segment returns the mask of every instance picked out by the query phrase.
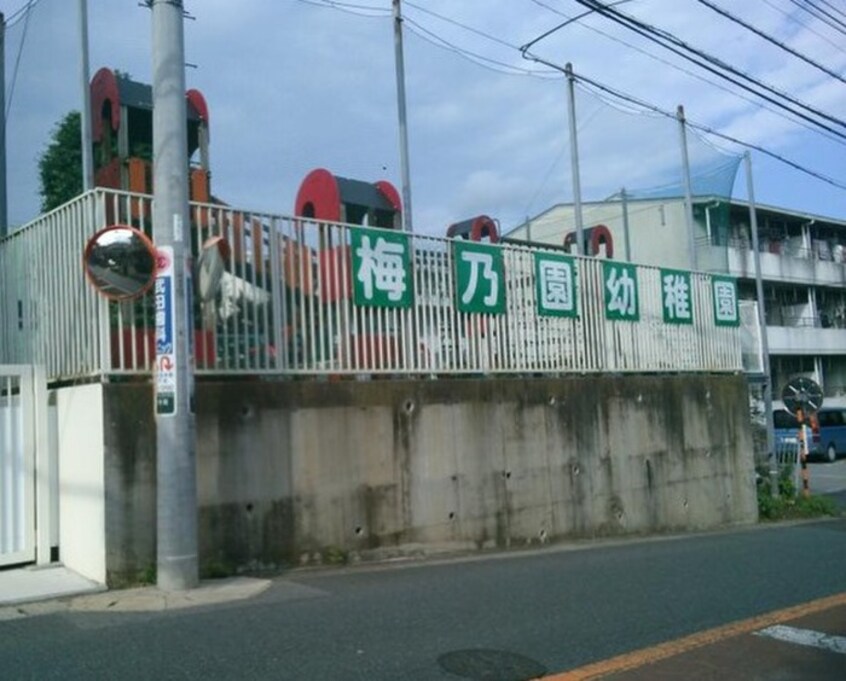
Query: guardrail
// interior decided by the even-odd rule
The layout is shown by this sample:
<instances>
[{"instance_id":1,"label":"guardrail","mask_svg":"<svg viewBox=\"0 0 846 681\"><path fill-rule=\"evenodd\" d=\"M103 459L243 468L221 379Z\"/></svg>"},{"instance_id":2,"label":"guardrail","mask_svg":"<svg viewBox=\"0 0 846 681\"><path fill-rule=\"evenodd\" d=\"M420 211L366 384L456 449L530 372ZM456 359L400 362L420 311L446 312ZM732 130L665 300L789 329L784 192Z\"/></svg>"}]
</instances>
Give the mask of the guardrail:
<instances>
[{"instance_id":1,"label":"guardrail","mask_svg":"<svg viewBox=\"0 0 846 681\"><path fill-rule=\"evenodd\" d=\"M732 282L720 277L564 255L555 250L513 245L491 245L246 211L210 204L191 204L193 253L209 236L222 235L232 247L218 294L208 303L191 302L195 330L194 357L197 373L299 375L617 372L741 371L739 320L719 320L716 296ZM154 365L154 303L152 294L130 304L102 301L84 279L81 260L86 237L107 224L131 224L150 232L152 197L98 189L39 219L0 242L4 344L0 361L45 364L52 379L102 374L148 373Z\"/></svg>"}]
</instances>

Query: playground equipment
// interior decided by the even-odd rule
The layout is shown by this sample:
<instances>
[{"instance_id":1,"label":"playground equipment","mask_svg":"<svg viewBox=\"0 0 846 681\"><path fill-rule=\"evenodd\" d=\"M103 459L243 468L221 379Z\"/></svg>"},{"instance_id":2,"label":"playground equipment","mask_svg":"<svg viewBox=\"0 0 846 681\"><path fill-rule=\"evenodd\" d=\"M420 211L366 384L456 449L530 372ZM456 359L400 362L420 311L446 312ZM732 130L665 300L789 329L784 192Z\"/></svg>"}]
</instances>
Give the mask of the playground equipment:
<instances>
[{"instance_id":1,"label":"playground equipment","mask_svg":"<svg viewBox=\"0 0 846 681\"><path fill-rule=\"evenodd\" d=\"M458 237L475 241L480 241L486 236L491 244L499 242L499 231L496 222L486 215L480 215L463 221L451 224L447 230L447 237L452 238Z\"/></svg>"},{"instance_id":2,"label":"playground equipment","mask_svg":"<svg viewBox=\"0 0 846 681\"><path fill-rule=\"evenodd\" d=\"M92 78L90 86L92 114L92 140L94 149L95 185L147 194L152 194L153 104L152 86L137 82L118 72L102 67ZM199 90L191 89L186 92L187 106L187 148L189 160L199 151L199 160L190 173L189 194L192 201L206 202L210 200L209 151L209 112L205 99Z\"/></svg>"}]
</instances>

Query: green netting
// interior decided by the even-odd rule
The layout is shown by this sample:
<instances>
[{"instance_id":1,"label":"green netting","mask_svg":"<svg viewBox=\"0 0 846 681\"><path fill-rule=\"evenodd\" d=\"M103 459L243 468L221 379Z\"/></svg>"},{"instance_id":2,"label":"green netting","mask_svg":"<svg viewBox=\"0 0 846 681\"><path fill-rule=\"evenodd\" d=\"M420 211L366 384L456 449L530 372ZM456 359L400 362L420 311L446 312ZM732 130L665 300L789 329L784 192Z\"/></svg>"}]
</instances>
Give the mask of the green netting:
<instances>
[{"instance_id":1,"label":"green netting","mask_svg":"<svg viewBox=\"0 0 846 681\"><path fill-rule=\"evenodd\" d=\"M621 106L577 84L576 93L576 115L583 201L601 200L624 189L631 199L679 198L684 196L684 171L680 125L676 118ZM692 195L696 197L731 197L740 156L722 151L706 141L688 126L685 131ZM563 171L570 174L569 168Z\"/></svg>"},{"instance_id":2,"label":"green netting","mask_svg":"<svg viewBox=\"0 0 846 681\"><path fill-rule=\"evenodd\" d=\"M727 265L727 245L732 237L730 229L730 202L741 156L716 148L688 125L683 136L680 123L675 116L623 106L580 85L577 80L575 105L583 226L587 230L600 225L608 226L613 235L614 257L630 257L636 261L680 267L724 271ZM537 241L567 243L576 229L573 176L568 134L567 154L560 158L551 180L559 189L555 207L549 208L527 222L528 229L516 231L515 235ZM685 210L685 172L683 138L686 147L693 211L693 229L696 252L695 266L690 253L690 231Z\"/></svg>"}]
</instances>

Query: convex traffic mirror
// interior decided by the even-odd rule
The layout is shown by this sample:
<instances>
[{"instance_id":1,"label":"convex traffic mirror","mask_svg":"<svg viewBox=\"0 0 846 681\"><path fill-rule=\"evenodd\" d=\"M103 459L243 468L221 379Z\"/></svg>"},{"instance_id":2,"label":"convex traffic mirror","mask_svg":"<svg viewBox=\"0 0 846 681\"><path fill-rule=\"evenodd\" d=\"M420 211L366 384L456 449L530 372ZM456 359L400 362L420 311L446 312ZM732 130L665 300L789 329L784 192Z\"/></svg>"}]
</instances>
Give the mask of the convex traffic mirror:
<instances>
[{"instance_id":1,"label":"convex traffic mirror","mask_svg":"<svg viewBox=\"0 0 846 681\"><path fill-rule=\"evenodd\" d=\"M123 225L113 225L94 234L87 243L84 255L84 264L87 278L101 294L112 300L129 300L143 295L152 285L155 279L156 263L154 247L148 237L142 232L134 227Z\"/></svg>"}]
</instances>

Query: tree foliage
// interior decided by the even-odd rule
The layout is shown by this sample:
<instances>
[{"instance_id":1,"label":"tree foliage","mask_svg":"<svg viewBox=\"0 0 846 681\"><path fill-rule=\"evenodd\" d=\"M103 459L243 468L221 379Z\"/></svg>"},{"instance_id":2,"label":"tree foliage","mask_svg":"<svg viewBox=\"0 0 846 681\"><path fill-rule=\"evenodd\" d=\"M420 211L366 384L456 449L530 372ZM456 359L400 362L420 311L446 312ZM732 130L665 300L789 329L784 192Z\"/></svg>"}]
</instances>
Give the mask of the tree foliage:
<instances>
[{"instance_id":1,"label":"tree foliage","mask_svg":"<svg viewBox=\"0 0 846 681\"><path fill-rule=\"evenodd\" d=\"M38 162L40 182L41 211L46 212L74 198L82 192L82 164L80 115L79 111L70 111L58 122L51 133L49 144L41 155Z\"/></svg>"}]
</instances>

